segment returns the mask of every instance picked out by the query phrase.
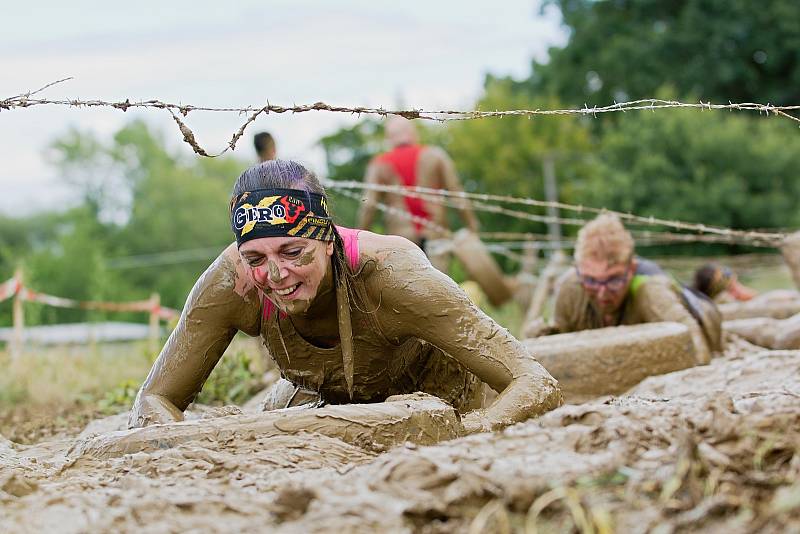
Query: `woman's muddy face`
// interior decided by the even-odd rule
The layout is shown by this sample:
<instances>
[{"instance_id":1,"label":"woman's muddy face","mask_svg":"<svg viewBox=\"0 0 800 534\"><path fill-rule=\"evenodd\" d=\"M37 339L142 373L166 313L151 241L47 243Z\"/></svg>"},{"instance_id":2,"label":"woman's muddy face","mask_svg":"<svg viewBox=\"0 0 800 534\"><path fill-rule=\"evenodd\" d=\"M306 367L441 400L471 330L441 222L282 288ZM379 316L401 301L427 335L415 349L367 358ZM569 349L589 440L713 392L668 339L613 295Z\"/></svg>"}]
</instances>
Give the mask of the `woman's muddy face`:
<instances>
[{"instance_id":1,"label":"woman's muddy face","mask_svg":"<svg viewBox=\"0 0 800 534\"><path fill-rule=\"evenodd\" d=\"M330 258L333 252L333 243L303 238L285 237L267 237L248 241L241 245L239 252L255 283L280 310L290 314L302 313L306 311L317 294L330 264Z\"/></svg>"}]
</instances>

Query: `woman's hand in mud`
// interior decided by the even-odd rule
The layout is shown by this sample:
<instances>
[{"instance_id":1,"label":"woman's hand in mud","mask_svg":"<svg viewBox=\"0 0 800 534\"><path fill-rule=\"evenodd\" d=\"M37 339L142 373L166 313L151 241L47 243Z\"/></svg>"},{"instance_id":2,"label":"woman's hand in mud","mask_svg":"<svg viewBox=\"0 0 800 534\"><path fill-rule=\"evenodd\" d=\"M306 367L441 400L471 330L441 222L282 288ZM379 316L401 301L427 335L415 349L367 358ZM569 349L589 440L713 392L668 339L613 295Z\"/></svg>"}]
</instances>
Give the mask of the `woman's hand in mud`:
<instances>
[{"instance_id":1,"label":"woman's hand in mud","mask_svg":"<svg viewBox=\"0 0 800 534\"><path fill-rule=\"evenodd\" d=\"M147 394L143 395L141 390L134 403L128 422L128 428L138 428L155 424L162 424L181 421L184 421L184 414L167 399L158 395Z\"/></svg>"}]
</instances>

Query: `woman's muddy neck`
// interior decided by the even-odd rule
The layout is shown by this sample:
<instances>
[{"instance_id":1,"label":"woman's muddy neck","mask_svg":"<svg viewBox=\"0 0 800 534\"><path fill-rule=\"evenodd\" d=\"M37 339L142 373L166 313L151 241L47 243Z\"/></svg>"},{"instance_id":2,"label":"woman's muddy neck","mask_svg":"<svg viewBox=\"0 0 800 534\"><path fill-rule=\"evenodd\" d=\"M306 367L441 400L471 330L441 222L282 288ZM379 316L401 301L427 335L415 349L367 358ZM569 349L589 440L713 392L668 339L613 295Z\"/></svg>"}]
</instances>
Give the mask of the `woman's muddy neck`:
<instances>
[{"instance_id":1,"label":"woman's muddy neck","mask_svg":"<svg viewBox=\"0 0 800 534\"><path fill-rule=\"evenodd\" d=\"M326 272L322 280L316 296L305 311L289 314L289 319L297 333L312 344L329 348L339 343L339 333L336 292L333 277L332 266L329 261Z\"/></svg>"}]
</instances>

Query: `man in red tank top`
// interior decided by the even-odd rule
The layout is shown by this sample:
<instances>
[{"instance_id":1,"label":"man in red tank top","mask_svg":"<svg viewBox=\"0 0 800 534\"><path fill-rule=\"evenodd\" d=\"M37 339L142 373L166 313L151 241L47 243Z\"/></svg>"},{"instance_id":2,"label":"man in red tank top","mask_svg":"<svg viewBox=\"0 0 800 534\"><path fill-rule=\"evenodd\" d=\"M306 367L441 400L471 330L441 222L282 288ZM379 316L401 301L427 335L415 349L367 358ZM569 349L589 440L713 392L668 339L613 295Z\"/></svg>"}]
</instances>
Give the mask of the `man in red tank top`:
<instances>
[{"instance_id":1,"label":"man in red tank top","mask_svg":"<svg viewBox=\"0 0 800 534\"><path fill-rule=\"evenodd\" d=\"M420 145L412 122L399 116L393 116L386 121L385 135L391 150L374 158L369 164L364 181L372 184L389 185L417 186L454 191L463 191L453 163L445 151L439 147ZM393 207L395 213L387 212L384 218L386 233L404 236L425 249L426 242L446 237L445 233L435 227L448 228L446 206L414 197L368 190L359 215L359 227L368 229L374 221L378 201ZM466 199L452 199L467 227L473 231L477 231L479 223ZM404 212L414 217L398 216L397 212ZM434 225L426 225L429 220Z\"/></svg>"}]
</instances>

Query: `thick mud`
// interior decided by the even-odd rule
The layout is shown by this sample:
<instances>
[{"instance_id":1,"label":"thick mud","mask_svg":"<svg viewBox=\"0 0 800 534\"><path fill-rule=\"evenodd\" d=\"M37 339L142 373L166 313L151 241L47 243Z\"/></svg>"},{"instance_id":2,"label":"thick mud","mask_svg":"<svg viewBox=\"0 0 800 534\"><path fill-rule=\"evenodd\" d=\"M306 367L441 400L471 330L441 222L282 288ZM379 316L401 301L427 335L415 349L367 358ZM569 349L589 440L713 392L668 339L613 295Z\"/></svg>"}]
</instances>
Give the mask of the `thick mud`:
<instances>
[{"instance_id":1,"label":"thick mud","mask_svg":"<svg viewBox=\"0 0 800 534\"><path fill-rule=\"evenodd\" d=\"M694 366L695 362L694 350L689 330L680 323L659 322L588 330L563 334L550 335L523 341L524 346L559 382L566 403L578 403L593 399L601 395L620 394L649 376L658 375Z\"/></svg>"},{"instance_id":2,"label":"thick mud","mask_svg":"<svg viewBox=\"0 0 800 534\"><path fill-rule=\"evenodd\" d=\"M118 436L153 429L108 433L124 425L124 415L97 422L81 436L24 447L0 438L0 532L261 532L651 532L800 532L800 351L767 351L737 339L728 339L726 353L708 364L646 379L624 395L561 408L500 432L476 434L428 445L405 442L398 445L306 432L273 424L268 431L218 431L242 423L251 424L252 413L218 417L220 411L204 414L208 419L161 426L129 452L96 446ZM445 410L442 421L453 426L454 412ZM173 439L177 428L193 428L180 439ZM318 412L297 410L307 418Z\"/></svg>"}]
</instances>

